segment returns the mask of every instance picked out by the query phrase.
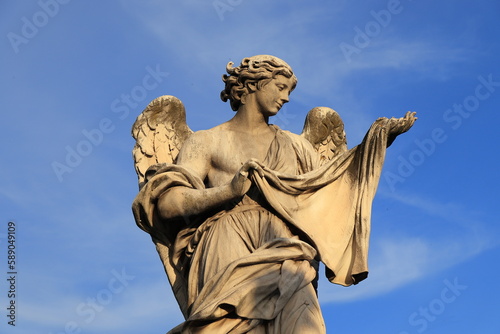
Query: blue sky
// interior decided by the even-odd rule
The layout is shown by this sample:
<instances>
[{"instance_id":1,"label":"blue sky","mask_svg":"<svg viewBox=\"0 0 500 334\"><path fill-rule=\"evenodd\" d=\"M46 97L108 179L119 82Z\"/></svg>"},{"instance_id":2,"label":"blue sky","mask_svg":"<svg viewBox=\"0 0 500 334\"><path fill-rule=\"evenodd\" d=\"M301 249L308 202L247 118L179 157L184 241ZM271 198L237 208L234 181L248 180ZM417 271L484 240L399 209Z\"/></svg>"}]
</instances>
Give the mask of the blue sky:
<instances>
[{"instance_id":1,"label":"blue sky","mask_svg":"<svg viewBox=\"0 0 500 334\"><path fill-rule=\"evenodd\" d=\"M0 333L163 333L182 321L150 237L135 226L130 207L138 189L130 151L135 143L130 135L131 125L149 101L163 94L178 96L186 106L189 126L194 130L207 129L229 119L234 113L219 99L226 62L257 54L273 54L290 63L300 81L287 104L273 122L285 129L300 133L306 112L316 106L328 106L338 111L345 122L349 148L359 144L370 124L379 117L403 116L407 110L416 111L419 118L412 131L398 138L389 149L373 208L369 279L355 287L344 288L321 281L319 293L328 332L395 333L499 333L497 313L500 308L497 263L500 255L498 201L498 136L500 96L499 35L500 2L495 1L431 0L371 1L259 1L237 0L203 1L114 1L98 2L42 0L38 1L4 1L0 4L2 139L0 174L0 277L7 277L7 223L14 220L17 230L16 327L7 325L8 287L6 279L0 279Z\"/></svg>"}]
</instances>

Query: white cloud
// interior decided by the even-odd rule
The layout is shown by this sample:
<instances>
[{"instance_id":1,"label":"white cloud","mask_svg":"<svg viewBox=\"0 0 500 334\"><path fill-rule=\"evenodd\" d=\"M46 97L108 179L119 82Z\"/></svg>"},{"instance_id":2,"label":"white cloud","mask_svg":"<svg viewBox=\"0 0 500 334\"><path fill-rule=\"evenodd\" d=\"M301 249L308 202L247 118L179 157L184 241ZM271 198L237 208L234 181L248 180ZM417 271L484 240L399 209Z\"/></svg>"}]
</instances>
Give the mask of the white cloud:
<instances>
[{"instance_id":1,"label":"white cloud","mask_svg":"<svg viewBox=\"0 0 500 334\"><path fill-rule=\"evenodd\" d=\"M412 206L415 213L424 216L426 215L453 222L453 233L445 234L438 234L432 231L424 236L412 237L397 235L388 235L372 241L370 252L370 274L368 279L358 285L347 288L334 286L325 279L321 281L319 294L321 302L325 303L334 302L344 302L369 298L390 292L414 281L450 268L479 255L483 252L499 245L498 237L498 230L486 230L483 223L478 222L475 216L454 203L441 204L434 200L420 198L414 195L410 196L403 196L393 193L381 193L386 197L396 200L402 205Z\"/></svg>"},{"instance_id":2,"label":"white cloud","mask_svg":"<svg viewBox=\"0 0 500 334\"><path fill-rule=\"evenodd\" d=\"M450 268L477 255L491 246L488 240L468 239L466 235L460 238L435 241L418 238L384 238L372 243L370 258L370 272L369 277L358 285L347 288L333 285L324 278L320 279L319 297L322 303L339 302L347 302L369 298L388 293L414 281Z\"/></svg>"},{"instance_id":3,"label":"white cloud","mask_svg":"<svg viewBox=\"0 0 500 334\"><path fill-rule=\"evenodd\" d=\"M108 289L108 280L103 281L101 285L88 290L87 294L82 294L80 298L70 293L65 289L58 289L51 291L51 299L42 301L26 300L22 299L22 328L31 329L35 332L40 332L40 329L50 330L54 333L64 331L67 323L73 323L85 333L119 333L135 329L139 332L145 328L163 328L164 332L180 323L183 319L165 277L156 281L142 281L142 285L137 281L133 281L119 293L110 293L111 298L107 300L99 298L105 295L100 292ZM88 306L91 298L95 306ZM108 279L113 278L110 273ZM106 300L105 304L99 301Z\"/></svg>"},{"instance_id":4,"label":"white cloud","mask_svg":"<svg viewBox=\"0 0 500 334\"><path fill-rule=\"evenodd\" d=\"M430 250L428 245L419 239L391 240L387 239L379 242L378 245L372 245L372 249L375 248L377 254L371 254L370 263L370 271L369 278L355 286L347 288L334 286L325 279L320 282L319 298L322 303L351 301L360 299L364 299L389 292L420 277L426 269L430 256Z\"/></svg>"},{"instance_id":5,"label":"white cloud","mask_svg":"<svg viewBox=\"0 0 500 334\"><path fill-rule=\"evenodd\" d=\"M434 198L428 195L422 196L415 194L403 194L398 192L388 191L383 188L378 191L379 195L396 201L400 203L411 207L431 216L433 216L445 221L452 222L458 225L464 230L464 234L470 237L474 236L480 239L485 238L493 246L499 243L492 233L494 231L485 231L484 224L480 222L483 219L482 214L474 209L469 208L462 205L451 200L445 203L440 202ZM497 234L498 230L493 233Z\"/></svg>"},{"instance_id":6,"label":"white cloud","mask_svg":"<svg viewBox=\"0 0 500 334\"><path fill-rule=\"evenodd\" d=\"M269 49L292 64L296 71L303 68L305 76L314 75L306 82L312 92L322 92L321 86L330 92L354 71L378 69L410 69L420 74L424 73L429 76L443 76L455 63L467 61L471 56L462 49L442 42L437 35L434 40L402 37L394 34L394 28L391 34L378 36L372 39L367 47L361 49L351 63L347 62L339 46L347 36L352 36L351 27L340 26L336 19L342 14L338 6L312 5L295 6L292 12L285 6L277 10L268 6L264 11L261 6L243 2L228 13L229 20L220 22L213 6L205 2L191 1L177 7L165 3L151 2L149 7L129 5L125 7L156 35L162 43L164 47L178 56L178 61L187 66L195 64L198 71L201 67L205 72L209 69L220 72L219 68L214 65L215 60L253 55L257 49L264 53ZM313 24L321 21L327 22L332 31L327 31L323 34L309 34ZM200 29L211 25L212 34L206 34ZM275 15L278 10L282 15Z\"/></svg>"},{"instance_id":7,"label":"white cloud","mask_svg":"<svg viewBox=\"0 0 500 334\"><path fill-rule=\"evenodd\" d=\"M145 5L124 4L125 8L147 28L160 41L159 46L167 51L175 63L170 64L184 69L186 75L197 78L201 83L192 89L203 99L210 98L220 90L221 84L219 80L227 61L239 62L241 58L255 54L270 53L282 58L292 66L299 79L298 87L293 93L289 109L295 115L305 116L306 111L318 105L329 106L338 111L344 119L350 146L356 145L363 137L371 123L377 118L372 115L373 107L369 100L358 98L365 87L352 79L364 73L379 71L382 78L388 70L403 72L412 80L430 79L437 80L447 80L453 77L456 65L465 61L469 55L463 50L439 40L439 35L432 39L425 37L409 39L392 26L371 41L368 47L364 48L348 64L339 46L343 42L350 42L354 34L352 27L344 22L345 12L341 11L349 3L285 5L281 3L273 5L243 1L228 12L225 21L220 20L211 2L192 1L174 6L163 2L153 1ZM349 15L357 19L370 12L372 4L365 8L350 8ZM210 33L205 32L206 27L210 27ZM297 118L295 122L303 122Z\"/></svg>"},{"instance_id":8,"label":"white cloud","mask_svg":"<svg viewBox=\"0 0 500 334\"><path fill-rule=\"evenodd\" d=\"M454 75L458 64L462 64L470 61L471 57L471 51L467 51L462 48L444 45L441 41L436 40L432 41L426 40L414 40L406 41L395 38L391 40L376 41L371 47L361 51L358 57L352 61L351 68L353 71L366 70L385 70L390 69L414 72L414 78L420 79L431 79L443 81L451 79Z\"/></svg>"}]
</instances>

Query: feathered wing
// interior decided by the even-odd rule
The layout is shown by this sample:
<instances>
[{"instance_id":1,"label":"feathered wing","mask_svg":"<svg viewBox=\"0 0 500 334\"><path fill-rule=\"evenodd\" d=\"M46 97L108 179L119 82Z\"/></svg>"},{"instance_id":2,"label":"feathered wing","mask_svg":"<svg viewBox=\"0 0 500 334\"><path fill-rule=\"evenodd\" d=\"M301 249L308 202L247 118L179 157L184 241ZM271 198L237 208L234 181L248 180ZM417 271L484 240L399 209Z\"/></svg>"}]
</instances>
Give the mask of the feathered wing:
<instances>
[{"instance_id":1,"label":"feathered wing","mask_svg":"<svg viewBox=\"0 0 500 334\"><path fill-rule=\"evenodd\" d=\"M144 186L145 182L146 174L155 172L158 169L153 166L166 163L170 164L175 163L179 152L184 142L193 131L187 126L185 109L183 103L176 97L167 95L159 97L152 101L137 118L132 127L132 135L136 142L132 152L140 189ZM170 245L164 241L159 240L154 234L150 234L169 278L176 276L176 273L171 270L169 250ZM136 222L140 227L140 218L136 217Z\"/></svg>"},{"instance_id":2,"label":"feathered wing","mask_svg":"<svg viewBox=\"0 0 500 334\"><path fill-rule=\"evenodd\" d=\"M163 163L175 163L178 154L182 145L187 137L193 132L188 126L186 122L186 115L183 103L177 97L165 95L154 99L137 118L132 128L132 136L137 141L133 149L133 154L136 172L138 176L139 187L143 186L146 172L150 166Z\"/></svg>"},{"instance_id":3,"label":"feathered wing","mask_svg":"<svg viewBox=\"0 0 500 334\"><path fill-rule=\"evenodd\" d=\"M301 135L309 141L318 152L320 156L320 163L322 164L333 159L336 156L346 151L347 151L347 142L344 128L344 124L338 113L331 108L323 107L315 107L309 111L306 117L304 127Z\"/></svg>"}]
</instances>

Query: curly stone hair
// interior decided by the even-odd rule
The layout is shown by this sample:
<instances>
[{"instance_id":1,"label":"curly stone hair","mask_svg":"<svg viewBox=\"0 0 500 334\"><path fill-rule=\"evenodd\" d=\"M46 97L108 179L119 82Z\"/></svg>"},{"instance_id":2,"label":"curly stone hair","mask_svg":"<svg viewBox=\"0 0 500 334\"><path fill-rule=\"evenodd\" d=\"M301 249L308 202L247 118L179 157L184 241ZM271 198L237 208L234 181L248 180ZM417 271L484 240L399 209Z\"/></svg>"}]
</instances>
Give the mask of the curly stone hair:
<instances>
[{"instance_id":1,"label":"curly stone hair","mask_svg":"<svg viewBox=\"0 0 500 334\"><path fill-rule=\"evenodd\" d=\"M229 99L232 110L237 111L241 104L241 97L253 91L249 84L256 84L256 89L259 89L272 80L277 75L282 75L288 78L292 78L294 82L292 90L296 87L297 80L290 66L282 60L276 57L268 55L256 55L258 56L248 57L243 59L239 67L233 67L234 63L230 62L226 65L226 70L229 75L225 74L221 77L225 84L225 88L221 93L221 98L225 103Z\"/></svg>"}]
</instances>

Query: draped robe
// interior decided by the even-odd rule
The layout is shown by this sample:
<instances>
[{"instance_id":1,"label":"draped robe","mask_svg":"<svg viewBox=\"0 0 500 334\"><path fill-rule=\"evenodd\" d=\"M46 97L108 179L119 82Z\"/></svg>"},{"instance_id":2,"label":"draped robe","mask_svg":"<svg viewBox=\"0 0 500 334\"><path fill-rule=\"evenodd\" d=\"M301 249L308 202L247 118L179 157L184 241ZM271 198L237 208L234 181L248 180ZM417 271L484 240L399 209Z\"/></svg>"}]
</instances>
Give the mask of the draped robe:
<instances>
[{"instance_id":1,"label":"draped robe","mask_svg":"<svg viewBox=\"0 0 500 334\"><path fill-rule=\"evenodd\" d=\"M168 333L325 333L315 289L317 277L317 260L325 264L327 277L333 283L349 286L366 278L368 274L367 256L370 227L371 205L378 183L387 145L387 119L381 119L374 123L361 144L320 166L314 148L301 137L278 129L264 161L264 176L251 172L252 189L242 198L202 214L161 221L154 210L159 197L173 187L205 188L203 181L186 167L170 164L153 168L133 204L133 211L138 226L151 235L164 266L175 296L186 320Z\"/></svg>"}]
</instances>

